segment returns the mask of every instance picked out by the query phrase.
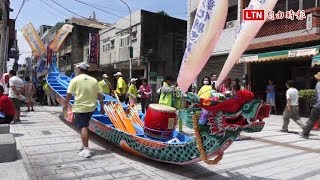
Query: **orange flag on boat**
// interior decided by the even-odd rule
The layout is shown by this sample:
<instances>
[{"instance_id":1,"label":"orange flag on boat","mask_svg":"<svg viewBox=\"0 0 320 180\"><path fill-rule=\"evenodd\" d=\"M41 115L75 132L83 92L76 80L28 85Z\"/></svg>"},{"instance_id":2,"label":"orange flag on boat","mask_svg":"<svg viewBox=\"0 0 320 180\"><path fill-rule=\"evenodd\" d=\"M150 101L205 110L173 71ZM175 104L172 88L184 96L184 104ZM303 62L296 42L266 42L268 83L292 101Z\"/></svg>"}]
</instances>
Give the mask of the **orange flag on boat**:
<instances>
[{"instance_id":1,"label":"orange flag on boat","mask_svg":"<svg viewBox=\"0 0 320 180\"><path fill-rule=\"evenodd\" d=\"M247 20L242 22L237 32L237 37L234 44L224 65L222 70L216 83L216 88L218 88L231 70L233 66L237 63L242 54L244 53L249 45L263 25L267 19L268 17L268 13L273 10L278 0L251 0L249 6L245 9L259 10L263 10L264 12L264 20Z\"/></svg>"},{"instance_id":2,"label":"orange flag on boat","mask_svg":"<svg viewBox=\"0 0 320 180\"><path fill-rule=\"evenodd\" d=\"M225 24L226 19L228 10L228 0L200 0L195 17L191 31L188 39L184 56L181 65L180 70L177 81L178 85L182 92L186 92L191 84L192 84L198 75L205 65L212 53L214 48L217 43L219 39Z\"/></svg>"},{"instance_id":3,"label":"orange flag on boat","mask_svg":"<svg viewBox=\"0 0 320 180\"><path fill-rule=\"evenodd\" d=\"M72 30L74 26L70 24L64 24L58 32L54 39L53 40L50 44L49 47L52 51L57 52L60 48L62 44L70 32L72 32Z\"/></svg>"},{"instance_id":4,"label":"orange flag on boat","mask_svg":"<svg viewBox=\"0 0 320 180\"><path fill-rule=\"evenodd\" d=\"M23 35L30 47L32 51L32 54L36 56L39 56L46 53L46 49L39 35L32 24L33 23L30 23L21 29Z\"/></svg>"}]
</instances>

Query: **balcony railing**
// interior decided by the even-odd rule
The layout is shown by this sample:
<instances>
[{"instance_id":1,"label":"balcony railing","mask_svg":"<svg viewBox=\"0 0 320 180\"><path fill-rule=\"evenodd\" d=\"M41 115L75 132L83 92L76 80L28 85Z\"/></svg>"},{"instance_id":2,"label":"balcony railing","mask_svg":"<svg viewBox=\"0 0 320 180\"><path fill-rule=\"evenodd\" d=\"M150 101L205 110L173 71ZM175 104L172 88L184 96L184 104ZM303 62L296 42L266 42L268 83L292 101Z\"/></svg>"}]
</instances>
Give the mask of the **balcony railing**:
<instances>
[{"instance_id":1,"label":"balcony railing","mask_svg":"<svg viewBox=\"0 0 320 180\"><path fill-rule=\"evenodd\" d=\"M289 32L301 30L306 29L306 19L302 20L296 20L296 19L292 21L293 20L283 19L279 19L277 20L269 21L265 23L256 36L256 38L262 37L279 34Z\"/></svg>"}]
</instances>

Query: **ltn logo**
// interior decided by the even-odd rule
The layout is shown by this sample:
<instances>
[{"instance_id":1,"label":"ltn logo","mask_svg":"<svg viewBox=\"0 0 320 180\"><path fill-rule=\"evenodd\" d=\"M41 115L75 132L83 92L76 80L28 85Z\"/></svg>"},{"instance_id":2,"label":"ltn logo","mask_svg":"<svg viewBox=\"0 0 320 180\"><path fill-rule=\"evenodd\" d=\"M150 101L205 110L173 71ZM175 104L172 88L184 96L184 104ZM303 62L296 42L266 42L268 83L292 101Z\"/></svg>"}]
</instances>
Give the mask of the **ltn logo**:
<instances>
[{"instance_id":1,"label":"ltn logo","mask_svg":"<svg viewBox=\"0 0 320 180\"><path fill-rule=\"evenodd\" d=\"M243 12L243 20L249 21L250 20L265 20L265 17L264 10L258 10L248 9L244 9Z\"/></svg>"}]
</instances>

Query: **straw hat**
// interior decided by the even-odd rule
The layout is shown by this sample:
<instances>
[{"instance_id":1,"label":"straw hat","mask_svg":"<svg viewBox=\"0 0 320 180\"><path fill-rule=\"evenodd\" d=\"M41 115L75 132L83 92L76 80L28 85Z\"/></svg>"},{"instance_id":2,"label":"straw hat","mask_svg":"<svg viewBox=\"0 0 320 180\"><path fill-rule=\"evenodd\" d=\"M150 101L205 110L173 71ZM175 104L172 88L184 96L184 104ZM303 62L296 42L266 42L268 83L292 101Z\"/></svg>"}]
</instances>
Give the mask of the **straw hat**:
<instances>
[{"instance_id":1,"label":"straw hat","mask_svg":"<svg viewBox=\"0 0 320 180\"><path fill-rule=\"evenodd\" d=\"M320 80L320 72L318 72L318 73L313 76L318 80Z\"/></svg>"}]
</instances>

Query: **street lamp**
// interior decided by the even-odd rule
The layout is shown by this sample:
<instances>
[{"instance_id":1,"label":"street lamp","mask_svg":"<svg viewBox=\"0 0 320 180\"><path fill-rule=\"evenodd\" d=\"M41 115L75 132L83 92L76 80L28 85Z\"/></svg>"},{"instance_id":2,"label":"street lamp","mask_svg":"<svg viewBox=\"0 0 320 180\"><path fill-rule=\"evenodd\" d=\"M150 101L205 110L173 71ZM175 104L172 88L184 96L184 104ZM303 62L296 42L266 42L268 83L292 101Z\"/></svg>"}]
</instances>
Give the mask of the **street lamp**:
<instances>
[{"instance_id":1,"label":"street lamp","mask_svg":"<svg viewBox=\"0 0 320 180\"><path fill-rule=\"evenodd\" d=\"M125 4L129 11L130 15L130 25L129 32L130 30L129 35L129 59L130 57L129 64L130 64L129 67L129 79L133 78L132 77L132 59L133 55L132 42L131 40L132 36L132 21L131 10L127 3L125 1L121 0L120 1Z\"/></svg>"}]
</instances>

